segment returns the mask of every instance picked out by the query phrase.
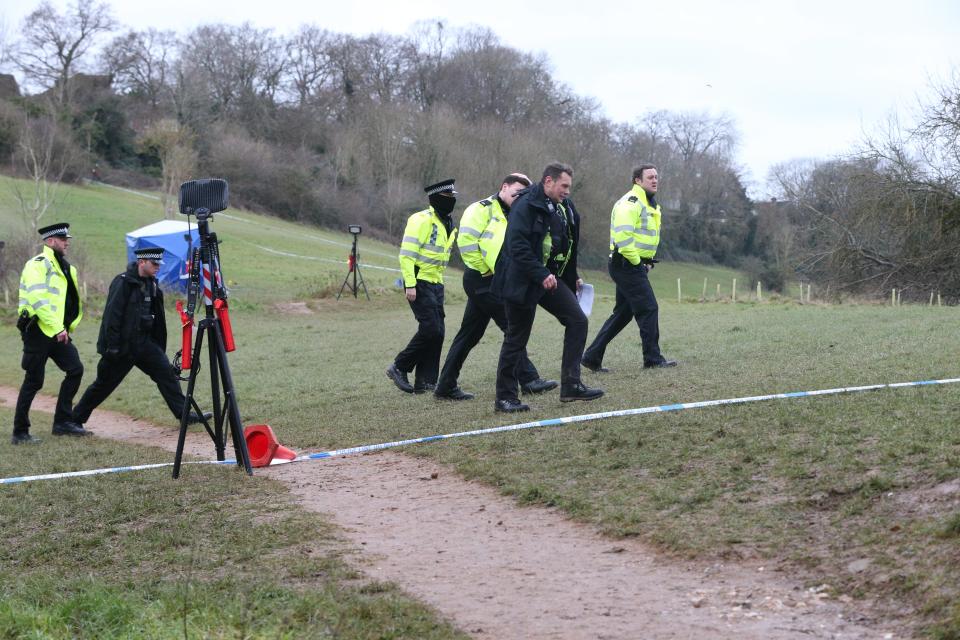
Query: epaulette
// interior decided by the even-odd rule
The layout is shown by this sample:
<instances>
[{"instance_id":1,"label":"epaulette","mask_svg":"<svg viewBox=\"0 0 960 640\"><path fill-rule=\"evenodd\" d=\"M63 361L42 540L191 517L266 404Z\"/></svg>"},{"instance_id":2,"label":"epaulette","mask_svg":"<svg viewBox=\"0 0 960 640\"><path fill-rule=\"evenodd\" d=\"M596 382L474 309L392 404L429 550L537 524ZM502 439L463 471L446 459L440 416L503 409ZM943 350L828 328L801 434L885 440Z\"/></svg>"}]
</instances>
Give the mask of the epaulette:
<instances>
[{"instance_id":1,"label":"epaulette","mask_svg":"<svg viewBox=\"0 0 960 640\"><path fill-rule=\"evenodd\" d=\"M488 199L484 199L479 202L480 206L486 207L490 206L492 203L492 201Z\"/></svg>"},{"instance_id":2,"label":"epaulette","mask_svg":"<svg viewBox=\"0 0 960 640\"><path fill-rule=\"evenodd\" d=\"M638 197L636 195L632 195L628 197L628 201L632 203L634 203L638 201Z\"/></svg>"},{"instance_id":3,"label":"epaulette","mask_svg":"<svg viewBox=\"0 0 960 640\"><path fill-rule=\"evenodd\" d=\"M36 257L35 256L34 261L36 261L40 262L44 261L44 256L42 255L40 255Z\"/></svg>"}]
</instances>

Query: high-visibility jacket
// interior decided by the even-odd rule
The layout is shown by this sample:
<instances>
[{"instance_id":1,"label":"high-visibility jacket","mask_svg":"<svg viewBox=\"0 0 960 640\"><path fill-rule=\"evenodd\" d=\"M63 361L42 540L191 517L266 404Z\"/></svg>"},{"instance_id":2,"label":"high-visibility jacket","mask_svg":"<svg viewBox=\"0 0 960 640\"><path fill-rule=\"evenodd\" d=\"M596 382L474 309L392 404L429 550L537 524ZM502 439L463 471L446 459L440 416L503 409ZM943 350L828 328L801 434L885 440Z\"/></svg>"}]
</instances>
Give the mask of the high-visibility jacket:
<instances>
[{"instance_id":1,"label":"high-visibility jacket","mask_svg":"<svg viewBox=\"0 0 960 640\"><path fill-rule=\"evenodd\" d=\"M655 207L651 207L646 193L641 186L635 184L631 190L619 199L613 208L611 216L610 241L611 253L615 250L633 265L640 264L642 258L650 259L655 256L660 239L661 211L659 204Z\"/></svg>"},{"instance_id":2,"label":"high-visibility jacket","mask_svg":"<svg viewBox=\"0 0 960 640\"><path fill-rule=\"evenodd\" d=\"M399 255L399 260L405 288L414 288L418 279L427 282L442 284L444 271L449 260L452 248L457 234L455 228L449 236L445 225L431 207L425 210L412 214L409 218L404 232Z\"/></svg>"},{"instance_id":3,"label":"high-visibility jacket","mask_svg":"<svg viewBox=\"0 0 960 640\"><path fill-rule=\"evenodd\" d=\"M65 329L69 332L74 330L82 318L82 302L79 298L79 291L76 268L70 265L70 276L78 295L78 314L69 327L64 327L64 318L68 286L68 282L51 247L45 246L42 252L27 262L22 272L19 287L19 296L18 313L25 311L32 317L36 315L38 326L47 337L54 337Z\"/></svg>"},{"instance_id":4,"label":"high-visibility jacket","mask_svg":"<svg viewBox=\"0 0 960 640\"><path fill-rule=\"evenodd\" d=\"M470 204L461 218L457 242L462 260L467 267L486 275L494 272L496 263L506 235L507 219L500 202L495 196Z\"/></svg>"}]
</instances>

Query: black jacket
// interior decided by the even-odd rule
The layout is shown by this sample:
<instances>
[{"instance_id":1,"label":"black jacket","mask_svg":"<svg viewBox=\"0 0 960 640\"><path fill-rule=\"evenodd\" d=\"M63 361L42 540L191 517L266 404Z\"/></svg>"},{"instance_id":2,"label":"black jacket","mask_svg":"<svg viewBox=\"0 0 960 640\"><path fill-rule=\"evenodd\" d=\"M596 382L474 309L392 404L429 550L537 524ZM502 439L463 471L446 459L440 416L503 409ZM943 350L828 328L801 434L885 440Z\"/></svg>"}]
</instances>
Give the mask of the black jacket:
<instances>
[{"instance_id":1,"label":"black jacket","mask_svg":"<svg viewBox=\"0 0 960 640\"><path fill-rule=\"evenodd\" d=\"M498 258L494 276L493 291L507 303L524 306L535 306L545 292L541 283L551 272L543 261L543 241L549 232L552 215L547 206L548 199L543 190L543 185L539 183L523 191L511 207L504 246ZM575 292L578 278L577 269L580 218L572 201L566 198L562 204L570 214L572 221L569 237L572 244L570 260L560 279Z\"/></svg>"},{"instance_id":2,"label":"black jacket","mask_svg":"<svg viewBox=\"0 0 960 640\"><path fill-rule=\"evenodd\" d=\"M131 262L126 272L115 277L110 286L97 344L98 354L114 357L131 357L136 347L147 340L151 340L165 350L167 338L162 292L154 278L141 278L138 273L137 262ZM147 303L147 295L151 299Z\"/></svg>"}]
</instances>

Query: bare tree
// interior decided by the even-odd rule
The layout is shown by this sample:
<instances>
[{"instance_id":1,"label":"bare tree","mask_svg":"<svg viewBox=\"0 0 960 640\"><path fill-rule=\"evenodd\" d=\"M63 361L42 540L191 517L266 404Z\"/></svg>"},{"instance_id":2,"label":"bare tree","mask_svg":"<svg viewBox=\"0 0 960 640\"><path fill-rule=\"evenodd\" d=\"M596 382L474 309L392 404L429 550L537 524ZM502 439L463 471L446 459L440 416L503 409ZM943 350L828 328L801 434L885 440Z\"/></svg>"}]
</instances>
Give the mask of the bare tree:
<instances>
[{"instance_id":1,"label":"bare tree","mask_svg":"<svg viewBox=\"0 0 960 640\"><path fill-rule=\"evenodd\" d=\"M13 181L12 186L13 194L18 203L23 218L32 234L39 228L41 220L54 203L61 182L75 160L76 149L68 133L63 131L56 118L51 116L43 116L34 118L25 118L21 130L16 156L28 180L27 185L20 181Z\"/></svg>"},{"instance_id":2,"label":"bare tree","mask_svg":"<svg viewBox=\"0 0 960 640\"><path fill-rule=\"evenodd\" d=\"M284 44L287 61L287 75L293 93L300 107L306 107L324 89L328 88L334 74L334 66L330 58L330 49L335 38L329 32L313 25L304 25L291 37Z\"/></svg>"},{"instance_id":3,"label":"bare tree","mask_svg":"<svg viewBox=\"0 0 960 640\"><path fill-rule=\"evenodd\" d=\"M183 53L184 73L195 76L198 85L204 87L217 115L223 117L232 117L252 128L260 128L264 125L265 111L275 105L274 99L281 84L285 60L282 54L281 44L269 29L259 30L247 23L237 27L222 25L208 25L197 28L187 39L189 46Z\"/></svg>"},{"instance_id":4,"label":"bare tree","mask_svg":"<svg viewBox=\"0 0 960 640\"><path fill-rule=\"evenodd\" d=\"M140 142L143 147L155 150L161 161L162 187L161 199L166 218L173 218L177 212L179 186L190 177L196 169L198 160L197 153L193 147L193 135L175 120L167 118L153 123L145 132Z\"/></svg>"},{"instance_id":5,"label":"bare tree","mask_svg":"<svg viewBox=\"0 0 960 640\"><path fill-rule=\"evenodd\" d=\"M107 3L96 3L92 0L78 0L77 4L71 4L64 14L60 14L49 2L45 1L24 19L21 29L21 35L12 54L12 58L27 80L47 89L53 89L57 105L62 108L69 106L71 77L79 70L85 55L95 43L97 36L110 31L116 26Z\"/></svg>"},{"instance_id":6,"label":"bare tree","mask_svg":"<svg viewBox=\"0 0 960 640\"><path fill-rule=\"evenodd\" d=\"M180 44L174 31L160 31L152 28L142 32L131 31L114 39L106 48L101 57L102 66L113 76L114 86L122 92L142 98L155 111L160 107L161 101L170 88Z\"/></svg>"}]
</instances>

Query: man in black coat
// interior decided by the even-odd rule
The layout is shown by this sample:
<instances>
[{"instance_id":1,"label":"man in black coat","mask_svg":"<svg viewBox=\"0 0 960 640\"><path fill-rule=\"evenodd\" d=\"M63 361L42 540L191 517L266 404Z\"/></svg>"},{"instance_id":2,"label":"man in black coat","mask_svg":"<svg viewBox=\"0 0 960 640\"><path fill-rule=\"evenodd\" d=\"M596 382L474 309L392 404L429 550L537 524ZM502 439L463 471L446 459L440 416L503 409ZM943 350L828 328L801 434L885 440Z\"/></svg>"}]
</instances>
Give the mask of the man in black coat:
<instances>
[{"instance_id":1,"label":"man in black coat","mask_svg":"<svg viewBox=\"0 0 960 640\"><path fill-rule=\"evenodd\" d=\"M87 389L73 410L73 421L81 425L87 422L93 410L111 394L134 366L148 375L156 384L173 415L179 422L186 400L177 377L165 352L167 337L162 293L156 279L163 253L161 247L135 250L137 260L129 264L126 272L115 277L110 286L97 344L97 351L101 356L95 381ZM194 423L201 421L199 414L191 412L187 422Z\"/></svg>"},{"instance_id":2,"label":"man in black coat","mask_svg":"<svg viewBox=\"0 0 960 640\"><path fill-rule=\"evenodd\" d=\"M519 401L516 371L529 339L538 305L556 317L565 328L561 373L561 401L592 400L602 396L604 391L585 387L580 378L580 362L587 336L587 319L576 300L576 293L583 284L577 273L577 260L580 218L569 196L574 170L566 164L552 163L545 168L541 182L522 192L512 206L504 246L494 277L494 289L504 301L507 326L498 364L495 409L502 412L526 411L530 408Z\"/></svg>"}]
</instances>

